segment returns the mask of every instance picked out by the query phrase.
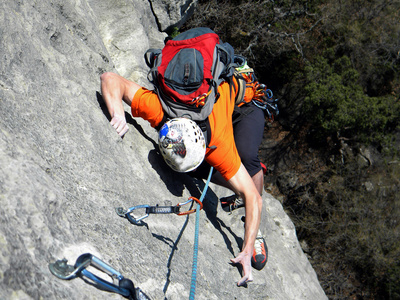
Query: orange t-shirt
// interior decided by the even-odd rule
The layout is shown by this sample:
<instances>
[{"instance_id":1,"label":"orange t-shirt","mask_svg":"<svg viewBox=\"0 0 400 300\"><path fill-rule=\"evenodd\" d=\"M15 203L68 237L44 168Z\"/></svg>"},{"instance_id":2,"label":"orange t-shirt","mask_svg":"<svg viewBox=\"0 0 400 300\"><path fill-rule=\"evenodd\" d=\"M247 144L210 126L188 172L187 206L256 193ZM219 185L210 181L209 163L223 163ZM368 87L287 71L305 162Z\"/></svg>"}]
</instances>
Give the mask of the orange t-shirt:
<instances>
[{"instance_id":1,"label":"orange t-shirt","mask_svg":"<svg viewBox=\"0 0 400 300\"><path fill-rule=\"evenodd\" d=\"M232 116L235 103L235 89L231 88L226 81L219 86L218 91L220 95L219 99L214 105L212 112L209 116L209 121L211 132L211 138L209 146L216 146L216 149L207 148L205 158L206 161L218 171L227 180L233 177L239 169L241 161L235 145L232 122ZM150 122L152 127L156 127L162 120L164 116L164 112L157 94L153 91L148 90L145 88L141 88L136 93L132 101L131 109L133 117L140 117Z\"/></svg>"}]
</instances>

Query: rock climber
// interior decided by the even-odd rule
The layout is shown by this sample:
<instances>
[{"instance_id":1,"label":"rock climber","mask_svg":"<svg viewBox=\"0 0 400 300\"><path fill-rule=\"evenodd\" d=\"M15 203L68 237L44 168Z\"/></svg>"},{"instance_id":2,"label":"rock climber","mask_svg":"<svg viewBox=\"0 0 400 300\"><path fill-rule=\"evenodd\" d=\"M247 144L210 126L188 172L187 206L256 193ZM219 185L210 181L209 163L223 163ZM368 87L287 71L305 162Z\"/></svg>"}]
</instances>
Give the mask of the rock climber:
<instances>
[{"instance_id":1,"label":"rock climber","mask_svg":"<svg viewBox=\"0 0 400 300\"><path fill-rule=\"evenodd\" d=\"M265 241L259 229L262 208L263 170L257 155L264 128L264 112L256 107L247 115L234 125L232 121L235 105L235 91L231 90L229 82L223 82L218 88L219 97L209 117L210 145L201 155L200 159L196 159L195 166L190 161L186 171L196 169L194 174L204 168L206 164L213 166L216 171L212 177L212 181L230 189L235 193L232 197L227 197L221 204L225 210L232 210L241 206L245 207L244 241L241 251L236 257L231 259L232 264L240 264L243 270L242 277L238 282L238 286L244 285L253 280L252 266L260 271L264 266L267 260L267 251ZM122 138L129 129L126 120L122 101L130 105L132 117L140 117L148 121L152 127L162 132L168 117L164 111L156 92L147 89L115 73L108 72L101 74L101 92L111 117L110 123ZM179 167L183 160L173 160L175 156L165 153L164 158L171 167ZM201 130L189 127L187 122L182 122L174 119L177 130ZM205 147L194 142L183 145L186 152L191 151L191 147ZM163 145L159 145L161 150Z\"/></svg>"}]
</instances>

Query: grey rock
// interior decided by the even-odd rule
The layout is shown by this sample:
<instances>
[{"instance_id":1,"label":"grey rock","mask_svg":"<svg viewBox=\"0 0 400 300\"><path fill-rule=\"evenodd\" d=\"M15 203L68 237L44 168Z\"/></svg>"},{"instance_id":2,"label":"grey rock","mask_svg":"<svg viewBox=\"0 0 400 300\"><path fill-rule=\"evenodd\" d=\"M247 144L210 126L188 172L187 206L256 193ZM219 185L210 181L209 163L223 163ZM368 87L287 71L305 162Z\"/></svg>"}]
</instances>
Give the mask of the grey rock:
<instances>
[{"instance_id":1,"label":"grey rock","mask_svg":"<svg viewBox=\"0 0 400 300\"><path fill-rule=\"evenodd\" d=\"M152 48L162 48L167 35L158 31L157 26L156 19L149 8L149 1L117 1L95 0L88 0L96 16L95 20L97 24L99 33L108 52L112 57L112 62L120 74L124 77L144 85L148 85L147 76L148 69L144 62L144 54L147 49Z\"/></svg>"},{"instance_id":2,"label":"grey rock","mask_svg":"<svg viewBox=\"0 0 400 300\"><path fill-rule=\"evenodd\" d=\"M370 161L365 156L361 154L357 154L356 156L356 160L357 164L360 169L364 168L368 168L370 165Z\"/></svg>"},{"instance_id":3,"label":"grey rock","mask_svg":"<svg viewBox=\"0 0 400 300\"><path fill-rule=\"evenodd\" d=\"M368 181L367 181L363 183L363 185L366 191L368 192L372 192L374 189L374 184L372 182Z\"/></svg>"},{"instance_id":4,"label":"grey rock","mask_svg":"<svg viewBox=\"0 0 400 300\"><path fill-rule=\"evenodd\" d=\"M197 0L171 0L167 1L163 0L150 0L151 7L154 14L156 18L159 30L164 32L173 30L174 27L180 28L184 23L192 14L197 4Z\"/></svg>"},{"instance_id":5,"label":"grey rock","mask_svg":"<svg viewBox=\"0 0 400 300\"><path fill-rule=\"evenodd\" d=\"M129 118L131 131L122 140L110 125L99 91L99 75L105 71L114 71L141 82L147 71L143 61L143 50L154 45L161 45L164 35L158 32L148 3L143 1L120 1L90 0L84 1L55 0L51 1L4 1L0 3L0 54L0 299L122 299L119 295L102 291L80 279L64 281L51 274L47 265L65 257L71 265L82 253L92 253L130 279L152 299L183 299L189 297L195 224L195 216L152 215L145 220L148 226L136 226L115 214L115 206L128 207L141 204L163 205L167 199L174 204L184 201L191 195L199 197L204 183L183 174L177 174L168 169L159 155L156 146L157 133L143 120ZM220 209L217 199L230 193L222 188L211 185L205 201L205 208L200 215L200 233L196 295L197 299L326 299L315 273L297 241L295 229L279 202L268 194L264 195L263 221L261 227L269 247L269 262L262 271L254 271L254 281L245 288L239 288L234 284L241 278L238 269L229 264L229 259L239 254L244 224L239 220L244 210L237 210L230 216Z\"/></svg>"},{"instance_id":6,"label":"grey rock","mask_svg":"<svg viewBox=\"0 0 400 300\"><path fill-rule=\"evenodd\" d=\"M367 161L368 163L368 167L373 166L379 166L384 163L384 160L382 158L382 154L374 147L370 145L368 146L361 146L359 150L359 154L363 156Z\"/></svg>"}]
</instances>

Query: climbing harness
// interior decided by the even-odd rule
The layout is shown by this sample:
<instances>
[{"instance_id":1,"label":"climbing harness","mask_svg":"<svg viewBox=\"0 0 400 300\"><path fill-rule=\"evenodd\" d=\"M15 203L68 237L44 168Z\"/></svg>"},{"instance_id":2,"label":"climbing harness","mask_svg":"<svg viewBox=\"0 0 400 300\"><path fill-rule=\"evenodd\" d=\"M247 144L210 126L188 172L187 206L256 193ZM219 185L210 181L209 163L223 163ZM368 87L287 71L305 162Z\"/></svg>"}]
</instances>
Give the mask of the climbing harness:
<instances>
[{"instance_id":1,"label":"climbing harness","mask_svg":"<svg viewBox=\"0 0 400 300\"><path fill-rule=\"evenodd\" d=\"M66 280L70 280L79 277L89 279L96 286L100 289L105 291L117 293L126 298L133 300L150 300L140 289L135 287L132 281L123 277L120 273L104 262L90 253L86 253L78 257L74 266L66 264L68 263L67 259L58 260L54 263L49 263L49 268L52 274L61 279ZM111 277L113 281L113 283L101 278L86 269L91 266L103 272Z\"/></svg>"},{"instance_id":2,"label":"climbing harness","mask_svg":"<svg viewBox=\"0 0 400 300\"><path fill-rule=\"evenodd\" d=\"M201 201L194 197L190 197L186 202L179 203L175 206L160 206L158 205L154 206L146 205L142 205L134 206L128 209L124 209L123 207L117 207L116 212L120 217L125 217L132 223L136 225L143 225L142 220L146 218L151 214L169 214L173 213L179 215L185 215L193 213L197 210L203 209L203 205ZM181 207L194 202L198 203L197 209L196 208L181 212L180 209ZM133 211L144 210L144 215L137 217L133 216Z\"/></svg>"}]
</instances>

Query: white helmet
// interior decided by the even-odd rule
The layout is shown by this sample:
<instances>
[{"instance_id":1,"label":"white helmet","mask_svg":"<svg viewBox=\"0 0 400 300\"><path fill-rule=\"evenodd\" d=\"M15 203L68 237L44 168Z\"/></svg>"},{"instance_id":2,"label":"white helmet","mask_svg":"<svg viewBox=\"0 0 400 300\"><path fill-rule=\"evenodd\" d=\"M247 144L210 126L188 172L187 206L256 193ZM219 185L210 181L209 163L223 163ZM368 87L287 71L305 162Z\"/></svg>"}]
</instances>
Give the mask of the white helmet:
<instances>
[{"instance_id":1,"label":"white helmet","mask_svg":"<svg viewBox=\"0 0 400 300\"><path fill-rule=\"evenodd\" d=\"M193 121L186 118L174 118L174 119L167 121L162 127L159 132L159 137L158 142L161 153L166 163L174 170L178 172L188 172L197 168L202 162L205 156L206 146L205 139L202 131L198 125Z\"/></svg>"}]
</instances>

